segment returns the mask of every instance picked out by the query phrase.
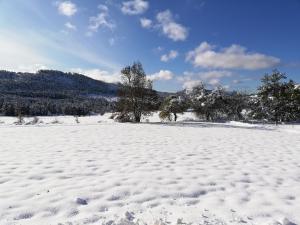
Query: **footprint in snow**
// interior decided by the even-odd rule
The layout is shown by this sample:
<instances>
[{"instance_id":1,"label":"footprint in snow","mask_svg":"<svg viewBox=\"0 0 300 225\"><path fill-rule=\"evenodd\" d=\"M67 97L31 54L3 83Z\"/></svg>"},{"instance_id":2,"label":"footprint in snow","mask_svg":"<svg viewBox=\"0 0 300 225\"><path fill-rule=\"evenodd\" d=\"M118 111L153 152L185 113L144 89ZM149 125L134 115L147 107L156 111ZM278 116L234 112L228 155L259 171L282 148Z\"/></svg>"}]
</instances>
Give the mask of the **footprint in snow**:
<instances>
[{"instance_id":1,"label":"footprint in snow","mask_svg":"<svg viewBox=\"0 0 300 225\"><path fill-rule=\"evenodd\" d=\"M78 198L77 197L76 202L77 204L82 205L87 205L88 203L86 199Z\"/></svg>"}]
</instances>

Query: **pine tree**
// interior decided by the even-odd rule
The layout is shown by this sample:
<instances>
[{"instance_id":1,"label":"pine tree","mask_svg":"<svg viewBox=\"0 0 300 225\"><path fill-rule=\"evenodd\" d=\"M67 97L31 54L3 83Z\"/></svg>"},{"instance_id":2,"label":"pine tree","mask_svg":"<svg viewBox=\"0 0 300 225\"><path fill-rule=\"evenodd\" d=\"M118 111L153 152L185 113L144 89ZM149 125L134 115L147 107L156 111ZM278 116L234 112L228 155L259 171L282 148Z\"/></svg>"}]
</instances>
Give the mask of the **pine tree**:
<instances>
[{"instance_id":1,"label":"pine tree","mask_svg":"<svg viewBox=\"0 0 300 225\"><path fill-rule=\"evenodd\" d=\"M266 74L262 79L262 85L258 89L258 96L260 103L260 110L263 115L263 117L270 121L274 121L277 125L278 122L291 121L296 119L298 112L299 107L299 103L297 99L299 98L296 90L294 82L291 80L287 82L285 81L287 78L285 74L281 73L277 70L274 70L272 74Z\"/></svg>"}]
</instances>

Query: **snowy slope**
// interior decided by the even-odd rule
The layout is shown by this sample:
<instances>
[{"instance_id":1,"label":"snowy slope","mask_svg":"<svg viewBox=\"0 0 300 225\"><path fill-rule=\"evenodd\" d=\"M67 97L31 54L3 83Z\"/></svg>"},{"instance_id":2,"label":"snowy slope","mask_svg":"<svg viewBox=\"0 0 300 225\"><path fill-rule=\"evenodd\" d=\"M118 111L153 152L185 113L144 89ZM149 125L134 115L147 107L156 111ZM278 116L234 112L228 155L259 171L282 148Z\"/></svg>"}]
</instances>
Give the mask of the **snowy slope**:
<instances>
[{"instance_id":1,"label":"snowy slope","mask_svg":"<svg viewBox=\"0 0 300 225\"><path fill-rule=\"evenodd\" d=\"M109 115L79 118L79 124L75 123L74 117L57 117L58 123L51 124L55 118L49 117L40 118L44 124L23 126L12 125L16 118L0 118L0 146L0 224L101 224L112 219L117 221L127 213L127 218L134 217L134 221L141 219L149 224L154 224L157 219L175 224L180 217L183 222L192 222L196 224L206 224L203 222L217 218L218 224L271 224L277 221L282 222L284 217L300 225L300 127L289 125L280 127L246 124L233 122L224 124L191 122L194 118L190 113L180 117L181 122L160 124L156 113L149 119L149 123L137 124L118 124L109 119Z\"/></svg>"}]
</instances>

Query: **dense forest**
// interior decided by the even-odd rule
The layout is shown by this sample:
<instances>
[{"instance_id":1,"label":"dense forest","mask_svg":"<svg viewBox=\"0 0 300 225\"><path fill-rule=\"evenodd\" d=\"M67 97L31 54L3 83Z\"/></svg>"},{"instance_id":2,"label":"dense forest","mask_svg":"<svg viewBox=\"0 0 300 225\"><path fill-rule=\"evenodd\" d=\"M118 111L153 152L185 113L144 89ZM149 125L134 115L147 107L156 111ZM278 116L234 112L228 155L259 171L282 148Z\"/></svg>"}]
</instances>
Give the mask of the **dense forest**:
<instances>
[{"instance_id":1,"label":"dense forest","mask_svg":"<svg viewBox=\"0 0 300 225\"><path fill-rule=\"evenodd\" d=\"M26 116L59 115L85 115L93 113L103 113L112 110L113 104L109 99L116 97L118 89L118 84L112 84L92 79L83 75L75 73L65 73L60 71L48 70L41 70L36 73L20 73L5 71L0 71L0 114L7 116L17 116L22 115Z\"/></svg>"}]
</instances>

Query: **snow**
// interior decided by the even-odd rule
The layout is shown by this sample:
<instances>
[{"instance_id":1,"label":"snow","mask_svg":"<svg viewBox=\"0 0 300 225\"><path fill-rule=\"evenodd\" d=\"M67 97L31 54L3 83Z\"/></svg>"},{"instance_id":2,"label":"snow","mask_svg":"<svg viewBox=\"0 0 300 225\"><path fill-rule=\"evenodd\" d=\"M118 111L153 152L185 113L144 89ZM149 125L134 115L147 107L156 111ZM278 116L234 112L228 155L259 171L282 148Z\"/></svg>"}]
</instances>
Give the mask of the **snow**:
<instances>
[{"instance_id":1,"label":"snow","mask_svg":"<svg viewBox=\"0 0 300 225\"><path fill-rule=\"evenodd\" d=\"M148 224L178 224L183 223L206 224L300 224L300 125L284 125L276 126L235 122L221 123L208 123L197 121L191 112L179 116L179 122L161 123L156 113L141 124L124 124L112 122L108 113L102 116L80 117L78 125L73 117L40 117L41 124L33 125L14 125L16 118L0 117L0 200L0 224L102 224L111 221L135 222L140 220ZM25 123L34 119L26 118ZM56 119L60 123L53 123Z\"/></svg>"}]
</instances>

